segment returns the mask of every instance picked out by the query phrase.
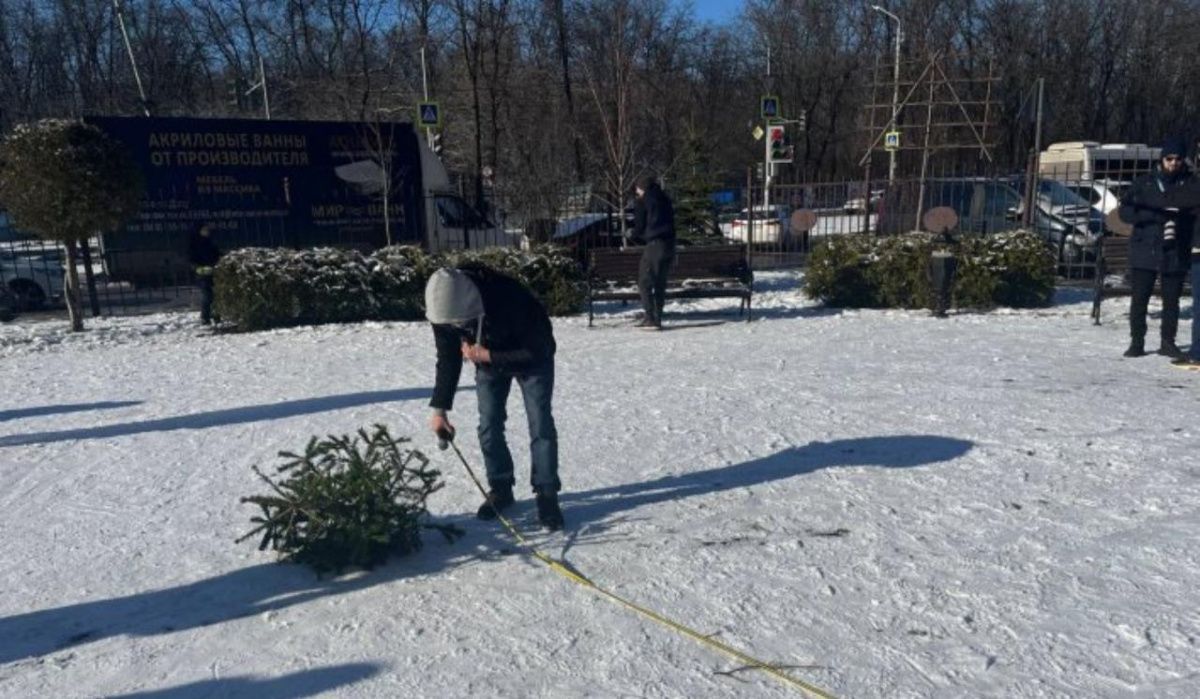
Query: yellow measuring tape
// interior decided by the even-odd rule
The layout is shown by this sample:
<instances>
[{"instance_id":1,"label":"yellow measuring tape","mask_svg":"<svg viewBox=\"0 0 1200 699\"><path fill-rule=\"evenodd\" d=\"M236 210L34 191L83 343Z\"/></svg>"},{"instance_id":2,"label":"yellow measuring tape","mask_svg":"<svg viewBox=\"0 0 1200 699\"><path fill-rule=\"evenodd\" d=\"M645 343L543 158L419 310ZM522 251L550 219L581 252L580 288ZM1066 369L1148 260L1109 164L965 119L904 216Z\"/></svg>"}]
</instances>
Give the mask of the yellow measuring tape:
<instances>
[{"instance_id":1,"label":"yellow measuring tape","mask_svg":"<svg viewBox=\"0 0 1200 699\"><path fill-rule=\"evenodd\" d=\"M835 699L834 695L810 683L791 676L779 667L762 661L698 631L639 605L597 585L585 576L539 550L525 538L510 520L497 511L497 518L520 545L558 574L654 621L734 658L749 667L761 670L790 686L822 699ZM486 500L487 492L482 483L453 441L448 441L477 488Z\"/></svg>"}]
</instances>

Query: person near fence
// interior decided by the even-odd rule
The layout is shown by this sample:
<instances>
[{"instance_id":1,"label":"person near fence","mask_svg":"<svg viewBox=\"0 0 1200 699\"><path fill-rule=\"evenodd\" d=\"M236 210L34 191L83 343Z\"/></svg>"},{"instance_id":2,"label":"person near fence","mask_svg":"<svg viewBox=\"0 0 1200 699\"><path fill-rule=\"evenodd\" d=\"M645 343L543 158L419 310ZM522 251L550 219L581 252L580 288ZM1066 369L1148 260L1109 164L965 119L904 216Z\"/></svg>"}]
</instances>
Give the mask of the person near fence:
<instances>
[{"instance_id":1,"label":"person near fence","mask_svg":"<svg viewBox=\"0 0 1200 699\"><path fill-rule=\"evenodd\" d=\"M638 283L644 314L637 327L650 330L661 330L668 272L675 255L676 237L672 202L653 177L644 177L638 181L635 187L636 194L634 238L645 244L639 268Z\"/></svg>"},{"instance_id":2,"label":"person near fence","mask_svg":"<svg viewBox=\"0 0 1200 699\"><path fill-rule=\"evenodd\" d=\"M1187 355L1178 359L1175 363L1190 368L1200 368L1200 321L1200 279L1200 235L1196 235L1194 228L1190 253L1191 271L1192 316L1190 328L1191 332L1191 343Z\"/></svg>"},{"instance_id":3,"label":"person near fence","mask_svg":"<svg viewBox=\"0 0 1200 699\"><path fill-rule=\"evenodd\" d=\"M1195 367L1200 368L1200 323L1197 323L1197 316L1200 311L1200 237L1195 230L1195 225L1200 225L1200 177L1193 177L1185 183L1164 192L1152 191L1136 202L1138 206L1163 211L1175 210L1189 211L1196 222L1192 229L1192 242L1190 252L1192 292L1192 304L1191 343L1188 354L1175 362L1189 368Z\"/></svg>"},{"instance_id":4,"label":"person near fence","mask_svg":"<svg viewBox=\"0 0 1200 699\"><path fill-rule=\"evenodd\" d=\"M1181 138L1169 138L1162 145L1160 166L1156 170L1135 180L1121 202L1120 217L1133 226L1130 242L1130 269L1132 292L1130 315L1130 344L1123 356L1135 357L1144 356L1148 306L1156 281L1160 284L1163 305L1158 354L1178 359L1184 356L1176 344L1176 338L1183 281L1189 267L1195 219L1190 207L1172 203L1176 193L1190 190L1197 181L1185 162L1188 141Z\"/></svg>"},{"instance_id":5,"label":"person near fence","mask_svg":"<svg viewBox=\"0 0 1200 699\"><path fill-rule=\"evenodd\" d=\"M193 268L196 278L196 283L201 295L201 303L200 314L202 324L207 325L213 322L214 270L221 256L221 251L211 237L211 229L208 223L199 225L191 238L189 244L189 261Z\"/></svg>"},{"instance_id":6,"label":"person near fence","mask_svg":"<svg viewBox=\"0 0 1200 699\"><path fill-rule=\"evenodd\" d=\"M478 434L490 491L477 513L479 519L490 520L514 503L514 463L505 438L506 403L514 379L522 392L531 443L531 477L540 524L553 531L564 526L558 496L561 486L558 474L558 438L552 410L556 345L549 316L541 302L517 280L481 266L465 265L455 268L443 268L433 273L425 289L426 315L433 327L436 350L436 381L431 403L430 427L439 438L450 439L455 432L447 414L451 409L464 360L474 363L479 420Z\"/></svg>"}]
</instances>

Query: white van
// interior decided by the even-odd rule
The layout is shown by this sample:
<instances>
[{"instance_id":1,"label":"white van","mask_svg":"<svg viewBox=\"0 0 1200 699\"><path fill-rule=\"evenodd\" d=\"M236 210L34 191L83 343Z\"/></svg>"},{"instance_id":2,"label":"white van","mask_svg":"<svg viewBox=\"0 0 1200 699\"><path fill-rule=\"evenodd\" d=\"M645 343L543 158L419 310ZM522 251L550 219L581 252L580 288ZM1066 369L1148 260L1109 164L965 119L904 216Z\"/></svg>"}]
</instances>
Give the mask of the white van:
<instances>
[{"instance_id":1,"label":"white van","mask_svg":"<svg viewBox=\"0 0 1200 699\"><path fill-rule=\"evenodd\" d=\"M1152 171L1159 161L1161 149L1144 144L1104 144L1094 141L1075 141L1050 144L1039 156L1039 174L1045 178L1074 182L1097 180L1129 181L1140 175Z\"/></svg>"}]
</instances>

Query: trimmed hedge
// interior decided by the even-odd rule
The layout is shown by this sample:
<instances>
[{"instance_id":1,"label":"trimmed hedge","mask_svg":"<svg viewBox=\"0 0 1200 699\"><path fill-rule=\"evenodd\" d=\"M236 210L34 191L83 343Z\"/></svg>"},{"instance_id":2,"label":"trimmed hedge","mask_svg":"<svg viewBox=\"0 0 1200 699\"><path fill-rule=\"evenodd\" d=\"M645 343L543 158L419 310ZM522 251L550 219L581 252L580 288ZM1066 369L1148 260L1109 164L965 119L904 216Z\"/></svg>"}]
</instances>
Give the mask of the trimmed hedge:
<instances>
[{"instance_id":1,"label":"trimmed hedge","mask_svg":"<svg viewBox=\"0 0 1200 699\"><path fill-rule=\"evenodd\" d=\"M1025 230L987 236L964 236L948 246L929 233L915 233L890 237L846 236L834 237L814 249L806 273L806 294L831 306L861 308L930 308L934 300L926 270L933 249L948 247L957 255L959 262L952 293L953 305L961 308L1036 307L1048 305L1053 292L1055 273L1054 256L1039 237Z\"/></svg>"},{"instance_id":2,"label":"trimmed hedge","mask_svg":"<svg viewBox=\"0 0 1200 699\"><path fill-rule=\"evenodd\" d=\"M250 331L289 326L370 320L418 320L424 318L424 287L430 275L438 268L468 263L479 263L520 280L541 300L551 315L567 315L581 312L586 295L586 281L577 263L558 248L543 245L530 252L507 249L488 249L431 256L413 245L382 248L367 256L353 250L326 248L296 250L281 248L243 248L228 253L215 268L215 312L241 330Z\"/></svg>"},{"instance_id":3,"label":"trimmed hedge","mask_svg":"<svg viewBox=\"0 0 1200 699\"><path fill-rule=\"evenodd\" d=\"M586 298L586 279L578 262L559 247L543 245L535 247L531 253L507 248L490 248L477 251L463 251L447 254L442 265L455 266L466 263L478 263L518 279L540 299L552 316L570 315L581 312Z\"/></svg>"}]
</instances>

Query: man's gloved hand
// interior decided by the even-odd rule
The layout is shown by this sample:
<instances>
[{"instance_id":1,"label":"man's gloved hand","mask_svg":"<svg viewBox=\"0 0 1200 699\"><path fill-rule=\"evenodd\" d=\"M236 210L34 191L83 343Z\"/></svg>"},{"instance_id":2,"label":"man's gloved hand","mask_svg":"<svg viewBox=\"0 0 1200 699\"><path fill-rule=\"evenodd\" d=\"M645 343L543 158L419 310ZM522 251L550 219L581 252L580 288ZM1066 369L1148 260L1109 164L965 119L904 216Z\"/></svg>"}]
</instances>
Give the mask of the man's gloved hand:
<instances>
[{"instance_id":1,"label":"man's gloved hand","mask_svg":"<svg viewBox=\"0 0 1200 699\"><path fill-rule=\"evenodd\" d=\"M455 433L455 429L443 412L435 412L430 419L430 427L437 437L439 441L439 448L446 449L449 442L453 441Z\"/></svg>"}]
</instances>

